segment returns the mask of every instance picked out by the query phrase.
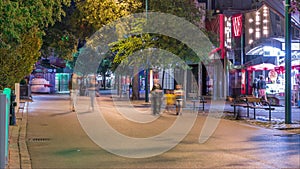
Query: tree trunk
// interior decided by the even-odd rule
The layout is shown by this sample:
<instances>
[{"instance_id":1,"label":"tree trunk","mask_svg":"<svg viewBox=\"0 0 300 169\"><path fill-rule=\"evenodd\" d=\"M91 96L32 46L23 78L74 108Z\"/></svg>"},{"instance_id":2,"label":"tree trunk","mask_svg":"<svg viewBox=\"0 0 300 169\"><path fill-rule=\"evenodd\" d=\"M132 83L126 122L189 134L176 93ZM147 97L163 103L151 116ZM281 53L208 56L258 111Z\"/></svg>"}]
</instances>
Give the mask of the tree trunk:
<instances>
[{"instance_id":1,"label":"tree trunk","mask_svg":"<svg viewBox=\"0 0 300 169\"><path fill-rule=\"evenodd\" d=\"M162 77L162 81L161 84L163 90L164 88L164 81L165 77L164 79L165 73L165 69L163 67L163 71L161 72L163 72Z\"/></svg>"},{"instance_id":2,"label":"tree trunk","mask_svg":"<svg viewBox=\"0 0 300 169\"><path fill-rule=\"evenodd\" d=\"M136 66L134 66L134 75L132 87L132 100L139 100L140 96L139 98L139 76L138 67Z\"/></svg>"},{"instance_id":3,"label":"tree trunk","mask_svg":"<svg viewBox=\"0 0 300 169\"><path fill-rule=\"evenodd\" d=\"M103 85L105 91L106 88L106 77L104 72L102 76L103 76Z\"/></svg>"},{"instance_id":4,"label":"tree trunk","mask_svg":"<svg viewBox=\"0 0 300 169\"><path fill-rule=\"evenodd\" d=\"M122 96L122 75L119 75L118 78L118 88L117 86L118 90L118 94L121 98Z\"/></svg>"}]
</instances>

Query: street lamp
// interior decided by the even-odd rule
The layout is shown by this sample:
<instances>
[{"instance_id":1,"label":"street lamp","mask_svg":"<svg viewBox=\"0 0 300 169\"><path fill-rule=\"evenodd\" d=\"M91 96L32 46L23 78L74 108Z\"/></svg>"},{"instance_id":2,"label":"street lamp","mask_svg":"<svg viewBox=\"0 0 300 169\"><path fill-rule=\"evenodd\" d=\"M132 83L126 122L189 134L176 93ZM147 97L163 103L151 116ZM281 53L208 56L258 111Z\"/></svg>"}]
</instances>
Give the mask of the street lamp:
<instances>
[{"instance_id":1,"label":"street lamp","mask_svg":"<svg viewBox=\"0 0 300 169\"><path fill-rule=\"evenodd\" d=\"M285 0L285 52L286 50L285 59L285 123L287 124L291 124L291 35L290 37L291 29L291 12L290 14L291 1L289 0Z\"/></svg>"},{"instance_id":2,"label":"street lamp","mask_svg":"<svg viewBox=\"0 0 300 169\"><path fill-rule=\"evenodd\" d=\"M145 75L145 102L149 102L149 91L148 87L149 89L148 80L149 69L148 66L148 55L147 57L147 65ZM147 22L148 14L148 0L145 0L145 6L146 16L146 20Z\"/></svg>"}]
</instances>

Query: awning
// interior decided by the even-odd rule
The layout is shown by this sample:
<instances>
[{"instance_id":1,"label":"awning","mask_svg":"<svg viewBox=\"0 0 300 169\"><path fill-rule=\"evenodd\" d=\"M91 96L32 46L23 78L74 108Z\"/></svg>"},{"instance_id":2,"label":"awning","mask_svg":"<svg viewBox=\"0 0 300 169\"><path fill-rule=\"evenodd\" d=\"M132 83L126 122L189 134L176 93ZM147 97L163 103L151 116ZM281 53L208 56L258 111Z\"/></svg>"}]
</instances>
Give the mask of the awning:
<instances>
[{"instance_id":1,"label":"awning","mask_svg":"<svg viewBox=\"0 0 300 169\"><path fill-rule=\"evenodd\" d=\"M261 63L263 64L259 64L251 66L248 67L247 70L253 70L251 71L262 70L274 70L276 66L276 65L269 63Z\"/></svg>"}]
</instances>

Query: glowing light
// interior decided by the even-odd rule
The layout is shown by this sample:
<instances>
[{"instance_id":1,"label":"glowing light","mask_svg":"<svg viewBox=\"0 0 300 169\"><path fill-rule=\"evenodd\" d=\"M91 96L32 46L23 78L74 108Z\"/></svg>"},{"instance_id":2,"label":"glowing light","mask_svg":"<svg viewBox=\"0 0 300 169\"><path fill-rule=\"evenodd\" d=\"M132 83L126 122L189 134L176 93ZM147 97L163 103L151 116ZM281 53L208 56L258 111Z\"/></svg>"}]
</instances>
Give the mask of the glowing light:
<instances>
[{"instance_id":1,"label":"glowing light","mask_svg":"<svg viewBox=\"0 0 300 169\"><path fill-rule=\"evenodd\" d=\"M260 32L256 32L255 35L255 36L257 39L260 38L261 35Z\"/></svg>"},{"instance_id":2,"label":"glowing light","mask_svg":"<svg viewBox=\"0 0 300 169\"><path fill-rule=\"evenodd\" d=\"M256 17L256 21L260 21L260 16L258 14Z\"/></svg>"},{"instance_id":3,"label":"glowing light","mask_svg":"<svg viewBox=\"0 0 300 169\"><path fill-rule=\"evenodd\" d=\"M251 34L255 31L251 28L249 30L250 35Z\"/></svg>"}]
</instances>

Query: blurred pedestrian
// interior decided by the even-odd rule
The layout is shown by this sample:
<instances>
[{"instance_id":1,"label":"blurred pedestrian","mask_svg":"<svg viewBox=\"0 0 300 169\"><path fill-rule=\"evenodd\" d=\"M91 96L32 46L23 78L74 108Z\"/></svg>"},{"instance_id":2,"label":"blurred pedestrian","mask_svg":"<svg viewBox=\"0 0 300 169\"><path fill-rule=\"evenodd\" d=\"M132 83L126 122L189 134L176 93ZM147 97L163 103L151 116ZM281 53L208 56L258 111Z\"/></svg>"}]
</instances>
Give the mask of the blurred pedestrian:
<instances>
[{"instance_id":1,"label":"blurred pedestrian","mask_svg":"<svg viewBox=\"0 0 300 169\"><path fill-rule=\"evenodd\" d=\"M254 97L258 97L258 85L257 78L254 78L254 80L252 84L252 94Z\"/></svg>"},{"instance_id":2,"label":"blurred pedestrian","mask_svg":"<svg viewBox=\"0 0 300 169\"><path fill-rule=\"evenodd\" d=\"M264 80L264 76L260 75L259 78L258 85L259 97L265 99L263 100L267 101L266 88L266 81Z\"/></svg>"},{"instance_id":3,"label":"blurred pedestrian","mask_svg":"<svg viewBox=\"0 0 300 169\"><path fill-rule=\"evenodd\" d=\"M159 79L154 79L154 83L153 87L151 91L151 98L153 113L153 115L157 115L161 113L160 112L162 101L162 96L163 96L162 92L162 88L160 84L159 83Z\"/></svg>"},{"instance_id":4,"label":"blurred pedestrian","mask_svg":"<svg viewBox=\"0 0 300 169\"><path fill-rule=\"evenodd\" d=\"M98 91L97 92L97 87L96 78L94 77L90 77L90 80L89 85L87 89L88 89L88 94L90 98L90 104L89 109L93 109L91 110L94 111L94 103L96 94Z\"/></svg>"},{"instance_id":5,"label":"blurred pedestrian","mask_svg":"<svg viewBox=\"0 0 300 169\"><path fill-rule=\"evenodd\" d=\"M173 92L174 91L168 90L166 90L165 98L166 102L166 112L170 112L172 107L176 106L175 105L175 96Z\"/></svg>"},{"instance_id":6,"label":"blurred pedestrian","mask_svg":"<svg viewBox=\"0 0 300 169\"><path fill-rule=\"evenodd\" d=\"M174 92L176 99L176 115L178 115L182 113L183 100L184 92L182 88L182 85L176 85L176 90L174 90Z\"/></svg>"},{"instance_id":7,"label":"blurred pedestrian","mask_svg":"<svg viewBox=\"0 0 300 169\"><path fill-rule=\"evenodd\" d=\"M72 74L69 80L69 86L68 84L70 94L71 106L71 111L75 111L76 107L77 100L77 96L79 92L79 86L78 88L77 78L76 74Z\"/></svg>"}]
</instances>

